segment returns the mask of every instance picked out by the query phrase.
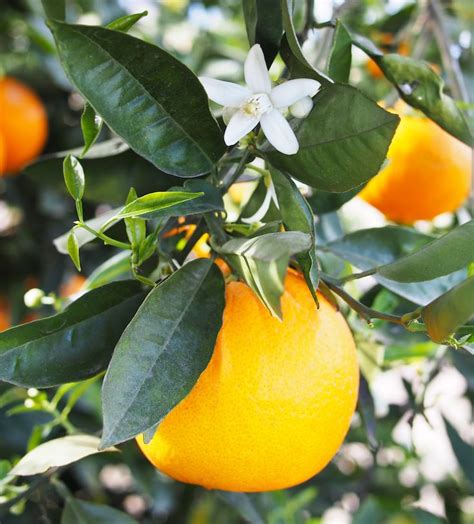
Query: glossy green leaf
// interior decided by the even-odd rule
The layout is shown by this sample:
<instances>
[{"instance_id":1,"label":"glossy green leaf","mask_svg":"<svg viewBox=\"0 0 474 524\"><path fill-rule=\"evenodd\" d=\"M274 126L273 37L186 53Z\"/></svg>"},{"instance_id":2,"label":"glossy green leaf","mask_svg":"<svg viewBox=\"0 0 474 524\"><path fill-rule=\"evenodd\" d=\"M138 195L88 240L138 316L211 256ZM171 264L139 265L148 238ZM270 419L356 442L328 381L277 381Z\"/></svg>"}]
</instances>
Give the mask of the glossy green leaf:
<instances>
[{"instance_id":1,"label":"glossy green leaf","mask_svg":"<svg viewBox=\"0 0 474 524\"><path fill-rule=\"evenodd\" d=\"M83 196L85 187L85 180L83 168L77 158L71 155L67 155L63 163L63 174L67 189L74 200L81 200Z\"/></svg>"},{"instance_id":2,"label":"glossy green leaf","mask_svg":"<svg viewBox=\"0 0 474 524\"><path fill-rule=\"evenodd\" d=\"M184 177L193 177L209 172L225 150L221 131L209 110L207 97L200 82L187 67L160 48L123 33L103 28L50 22L63 66L71 81L113 131L123 138L135 151L165 172Z\"/></svg>"},{"instance_id":3,"label":"glossy green leaf","mask_svg":"<svg viewBox=\"0 0 474 524\"><path fill-rule=\"evenodd\" d=\"M398 117L384 110L353 87L344 85L334 85L321 90L314 99L315 105L308 118L291 122L300 143L299 153L292 155L285 155L274 150L268 145L263 146L268 158L272 165L299 180L315 188L333 192L344 192L359 186L364 182L376 175L385 159L388 148L399 121Z\"/></svg>"},{"instance_id":4,"label":"glossy green leaf","mask_svg":"<svg viewBox=\"0 0 474 524\"><path fill-rule=\"evenodd\" d=\"M281 305L280 301L284 288L284 280L287 270L289 261L291 256L309 250L312 244L311 236L309 234L293 231L277 233L269 233L249 238L230 240L220 247L214 246L217 251L224 256L241 278L248 284L274 317L282 319Z\"/></svg>"},{"instance_id":5,"label":"glossy green leaf","mask_svg":"<svg viewBox=\"0 0 474 524\"><path fill-rule=\"evenodd\" d=\"M444 294L423 308L422 315L424 321L429 335L432 340L440 343L447 340L457 329L460 326L474 316L474 276L472 276Z\"/></svg>"},{"instance_id":6,"label":"glossy green leaf","mask_svg":"<svg viewBox=\"0 0 474 524\"><path fill-rule=\"evenodd\" d=\"M363 271L390 264L398 259L416 251L433 241L433 237L421 233L413 229L394 226L388 226L380 228L374 228L357 231L334 241L330 242L320 249L327 250L352 264L359 269ZM466 272L463 270L449 275L425 282L403 283L387 279L378 274L373 275L375 279L386 288L403 297L419 305L426 305L464 279Z\"/></svg>"},{"instance_id":7,"label":"glossy green leaf","mask_svg":"<svg viewBox=\"0 0 474 524\"><path fill-rule=\"evenodd\" d=\"M351 56L352 41L351 37L344 25L340 20L338 20L334 31L333 42L328 65L328 74L335 82L348 83L351 68L352 54Z\"/></svg>"},{"instance_id":8,"label":"glossy green leaf","mask_svg":"<svg viewBox=\"0 0 474 524\"><path fill-rule=\"evenodd\" d=\"M279 46L283 31L281 10L277 1L273 0L243 0L243 9L246 28L250 46L257 44L261 45L266 61L268 67L270 67L279 50Z\"/></svg>"},{"instance_id":9,"label":"glossy green leaf","mask_svg":"<svg viewBox=\"0 0 474 524\"><path fill-rule=\"evenodd\" d=\"M125 250L118 253L97 267L89 276L84 284L85 289L90 290L104 285L118 279L131 277L131 260L130 262L131 251Z\"/></svg>"},{"instance_id":10,"label":"glossy green leaf","mask_svg":"<svg viewBox=\"0 0 474 524\"><path fill-rule=\"evenodd\" d=\"M47 318L14 327L0 334L0 379L10 383L27 387L48 387L69 382L79 381L91 377L105 369L110 359L115 345L143 299L140 283L133 281L122 281L112 283L87 293L72 303L62 312Z\"/></svg>"},{"instance_id":11,"label":"glossy green leaf","mask_svg":"<svg viewBox=\"0 0 474 524\"><path fill-rule=\"evenodd\" d=\"M70 257L78 271L81 271L80 257L79 250L79 244L74 230L69 233L67 241L67 251Z\"/></svg>"},{"instance_id":12,"label":"glossy green leaf","mask_svg":"<svg viewBox=\"0 0 474 524\"><path fill-rule=\"evenodd\" d=\"M180 401L187 395L210 360L221 324L224 305L224 282L220 270L209 260L199 259L185 265L161 284L152 290L128 326L118 343L104 380L102 395L104 427L101 445L105 447L127 440L155 425Z\"/></svg>"},{"instance_id":13,"label":"glossy green leaf","mask_svg":"<svg viewBox=\"0 0 474 524\"><path fill-rule=\"evenodd\" d=\"M98 448L100 441L98 437L90 435L78 434L57 438L39 445L24 455L11 471L10 474L17 476L27 476L41 474L46 472L52 468L56 468L70 464L88 456L102 452ZM103 451L118 451L112 448Z\"/></svg>"},{"instance_id":14,"label":"glossy green leaf","mask_svg":"<svg viewBox=\"0 0 474 524\"><path fill-rule=\"evenodd\" d=\"M452 448L460 467L468 480L474 485L474 453L471 445L463 440L458 433L458 432L449 422L445 417L444 420L447 432Z\"/></svg>"},{"instance_id":15,"label":"glossy green leaf","mask_svg":"<svg viewBox=\"0 0 474 524\"><path fill-rule=\"evenodd\" d=\"M43 8L47 17L53 19L59 20L61 21L65 19L66 11L65 0L41 0L42 2Z\"/></svg>"},{"instance_id":16,"label":"glossy green leaf","mask_svg":"<svg viewBox=\"0 0 474 524\"><path fill-rule=\"evenodd\" d=\"M314 216L310 207L306 200L292 180L273 168L271 174L278 200L280 211L285 228L290 231L298 231L309 234L311 238L311 247L306 253L302 253L296 256L297 259L309 288L316 302L317 302L316 292L319 284L319 271L316 253L316 234L315 229Z\"/></svg>"},{"instance_id":17,"label":"glossy green leaf","mask_svg":"<svg viewBox=\"0 0 474 524\"><path fill-rule=\"evenodd\" d=\"M81 117L81 126L84 142L84 147L81 154L81 158L88 152L90 148L96 141L101 131L103 123L103 119L97 114L90 104L86 102Z\"/></svg>"},{"instance_id":18,"label":"glossy green leaf","mask_svg":"<svg viewBox=\"0 0 474 524\"><path fill-rule=\"evenodd\" d=\"M474 261L474 220L455 228L443 236L432 241L418 250L389 264L378 268L377 272L383 277L400 282L414 282L430 280L459 270L467 266Z\"/></svg>"},{"instance_id":19,"label":"glossy green leaf","mask_svg":"<svg viewBox=\"0 0 474 524\"><path fill-rule=\"evenodd\" d=\"M139 13L129 15L125 15L109 23L106 27L112 30L126 32L134 26L139 20L148 15L148 11L144 11Z\"/></svg>"},{"instance_id":20,"label":"glossy green leaf","mask_svg":"<svg viewBox=\"0 0 474 524\"><path fill-rule=\"evenodd\" d=\"M98 504L70 497L67 500L61 518L61 524L137 524L137 521L127 514L112 507L101 504Z\"/></svg>"},{"instance_id":21,"label":"glossy green leaf","mask_svg":"<svg viewBox=\"0 0 474 524\"><path fill-rule=\"evenodd\" d=\"M316 79L318 81L322 84L330 84L332 80L325 75L325 74L318 70L309 63L305 57L301 48L295 29L293 22L293 16L294 0L280 0L280 6L282 14L283 28L284 28L287 42L292 54L303 67L305 71L305 76Z\"/></svg>"},{"instance_id":22,"label":"glossy green leaf","mask_svg":"<svg viewBox=\"0 0 474 524\"><path fill-rule=\"evenodd\" d=\"M177 183L179 179L160 171L150 163L132 151L121 140L113 139L92 146L85 158L81 158L81 164L88 176L84 195L84 199L93 203L108 203L115 206L123 204L130 187L134 186L139 194L166 190ZM63 160L67 154L81 155L81 148L42 157L36 162L28 166L24 171L25 175L43 188L50 188L65 193L66 189L62 175L62 166Z\"/></svg>"}]
</instances>

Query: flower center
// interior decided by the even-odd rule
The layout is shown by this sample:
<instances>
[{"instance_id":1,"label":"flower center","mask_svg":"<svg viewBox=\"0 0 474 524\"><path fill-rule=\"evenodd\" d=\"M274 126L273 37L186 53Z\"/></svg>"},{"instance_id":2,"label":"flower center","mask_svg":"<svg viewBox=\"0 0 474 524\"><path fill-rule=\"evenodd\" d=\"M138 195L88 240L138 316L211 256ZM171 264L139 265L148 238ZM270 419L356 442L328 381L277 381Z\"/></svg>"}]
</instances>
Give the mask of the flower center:
<instances>
[{"instance_id":1,"label":"flower center","mask_svg":"<svg viewBox=\"0 0 474 524\"><path fill-rule=\"evenodd\" d=\"M261 116L272 108L272 104L268 95L264 93L254 94L243 104L241 108L246 115L251 116Z\"/></svg>"}]
</instances>

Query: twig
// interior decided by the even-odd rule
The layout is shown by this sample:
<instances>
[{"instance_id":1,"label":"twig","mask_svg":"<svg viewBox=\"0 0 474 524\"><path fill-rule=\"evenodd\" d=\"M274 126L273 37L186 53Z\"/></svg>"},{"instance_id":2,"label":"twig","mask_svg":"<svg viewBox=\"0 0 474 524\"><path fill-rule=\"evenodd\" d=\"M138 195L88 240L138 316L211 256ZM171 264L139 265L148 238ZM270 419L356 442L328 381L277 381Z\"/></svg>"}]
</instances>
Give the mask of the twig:
<instances>
[{"instance_id":1,"label":"twig","mask_svg":"<svg viewBox=\"0 0 474 524\"><path fill-rule=\"evenodd\" d=\"M240 176L244 172L247 163L250 156L250 150L251 149L247 148L244 153L235 171L230 175L228 179L223 181L221 188L221 191L224 195L230 187Z\"/></svg>"}]
</instances>

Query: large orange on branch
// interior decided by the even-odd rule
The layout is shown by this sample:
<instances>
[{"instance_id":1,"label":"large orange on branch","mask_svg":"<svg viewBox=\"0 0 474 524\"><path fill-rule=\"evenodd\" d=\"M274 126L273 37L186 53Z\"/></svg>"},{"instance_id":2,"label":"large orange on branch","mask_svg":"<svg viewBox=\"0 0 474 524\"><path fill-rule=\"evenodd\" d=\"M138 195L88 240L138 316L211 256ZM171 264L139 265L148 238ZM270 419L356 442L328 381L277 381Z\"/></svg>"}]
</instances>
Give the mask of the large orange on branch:
<instances>
[{"instance_id":1,"label":"large orange on branch","mask_svg":"<svg viewBox=\"0 0 474 524\"><path fill-rule=\"evenodd\" d=\"M460 207L469 195L472 172L472 153L470 148L449 134L432 121L420 114L403 114L388 153L388 165L365 186L360 196L379 210L390 220L404 224L411 224L417 220L429 220L444 212L451 212Z\"/></svg>"},{"instance_id":2,"label":"large orange on branch","mask_svg":"<svg viewBox=\"0 0 474 524\"><path fill-rule=\"evenodd\" d=\"M33 160L42 150L46 142L48 130L47 115L43 104L34 91L16 79L9 77L2 77L0 81L0 143L0 148L3 149L4 163L0 162L0 174L7 173L16 173L24 166Z\"/></svg>"},{"instance_id":3,"label":"large orange on branch","mask_svg":"<svg viewBox=\"0 0 474 524\"><path fill-rule=\"evenodd\" d=\"M226 286L226 303L222 327L210 362L189 394L164 418L150 443L145 444L142 436L138 437L138 443L146 457L161 471L180 481L201 485L210 489L253 492L286 488L307 480L324 468L338 450L348 430L356 403L358 387L358 367L353 337L343 317L323 296L319 295L320 309L316 308L303 277L289 271L282 299L283 322L273 318L248 287L240 282L232 282Z\"/></svg>"}]
</instances>

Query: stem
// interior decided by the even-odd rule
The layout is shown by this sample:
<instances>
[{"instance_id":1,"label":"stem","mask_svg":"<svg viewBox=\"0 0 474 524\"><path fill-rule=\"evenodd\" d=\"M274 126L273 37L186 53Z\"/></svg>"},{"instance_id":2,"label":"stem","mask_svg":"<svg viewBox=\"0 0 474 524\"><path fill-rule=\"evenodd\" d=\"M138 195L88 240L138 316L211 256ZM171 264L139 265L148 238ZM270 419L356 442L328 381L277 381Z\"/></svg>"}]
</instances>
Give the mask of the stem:
<instances>
[{"instance_id":1,"label":"stem","mask_svg":"<svg viewBox=\"0 0 474 524\"><path fill-rule=\"evenodd\" d=\"M99 238L107 245L111 245L119 248L125 250L130 250L133 248L130 244L119 241L107 236L104 233L96 231L88 226L85 222L77 222L77 225L85 229L90 233Z\"/></svg>"},{"instance_id":2,"label":"stem","mask_svg":"<svg viewBox=\"0 0 474 524\"><path fill-rule=\"evenodd\" d=\"M223 182L221 190L222 193L225 194L233 183L239 178L244 171L248 160L250 155L250 150L251 149L247 148L244 153L234 173L230 176L228 180Z\"/></svg>"},{"instance_id":3,"label":"stem","mask_svg":"<svg viewBox=\"0 0 474 524\"><path fill-rule=\"evenodd\" d=\"M77 216L79 221L82 222L83 222L83 210L82 201L80 200L75 200L76 210Z\"/></svg>"}]
</instances>

